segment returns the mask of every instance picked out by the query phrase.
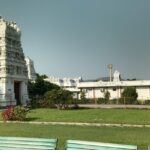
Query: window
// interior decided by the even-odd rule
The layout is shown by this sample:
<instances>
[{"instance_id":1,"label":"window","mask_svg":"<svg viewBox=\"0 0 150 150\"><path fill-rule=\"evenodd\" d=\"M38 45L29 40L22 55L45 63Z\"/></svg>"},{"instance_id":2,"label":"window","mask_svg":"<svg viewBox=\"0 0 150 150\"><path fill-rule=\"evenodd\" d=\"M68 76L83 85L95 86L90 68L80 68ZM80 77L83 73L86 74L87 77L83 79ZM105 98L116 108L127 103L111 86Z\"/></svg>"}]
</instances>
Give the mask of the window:
<instances>
[{"instance_id":1,"label":"window","mask_svg":"<svg viewBox=\"0 0 150 150\"><path fill-rule=\"evenodd\" d=\"M116 88L114 86L113 91L116 91Z\"/></svg>"},{"instance_id":2,"label":"window","mask_svg":"<svg viewBox=\"0 0 150 150\"><path fill-rule=\"evenodd\" d=\"M100 90L101 92L105 92L105 88L101 88Z\"/></svg>"}]
</instances>

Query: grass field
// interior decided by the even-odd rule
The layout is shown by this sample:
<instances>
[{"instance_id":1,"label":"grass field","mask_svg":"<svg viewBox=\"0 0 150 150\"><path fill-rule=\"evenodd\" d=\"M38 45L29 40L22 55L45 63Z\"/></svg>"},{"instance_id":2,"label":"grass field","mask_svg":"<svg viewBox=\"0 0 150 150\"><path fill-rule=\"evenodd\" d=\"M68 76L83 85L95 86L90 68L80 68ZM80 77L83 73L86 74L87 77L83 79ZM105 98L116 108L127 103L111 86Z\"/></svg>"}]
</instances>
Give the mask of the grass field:
<instances>
[{"instance_id":1,"label":"grass field","mask_svg":"<svg viewBox=\"0 0 150 150\"><path fill-rule=\"evenodd\" d=\"M40 125L12 123L0 123L0 136L9 136L32 137L55 138L59 139L58 145L58 149L64 149L64 144L67 139L73 139L84 140L114 143L127 144L138 145L140 149L138 150L145 150L150 143L150 128L135 128L129 127L131 128L123 127L89 127L61 125L43 125L45 124ZM150 124L150 110L128 109L88 109L68 110L46 109L34 109L29 111L27 121L41 121L76 122L102 123L109 123L142 124Z\"/></svg>"},{"instance_id":2,"label":"grass field","mask_svg":"<svg viewBox=\"0 0 150 150\"><path fill-rule=\"evenodd\" d=\"M28 115L28 120L35 121L45 121L72 122L81 122L100 123L118 123L137 124L150 124L150 110L129 109L86 109L70 110L66 110L48 109L33 109L35 110L31 110Z\"/></svg>"},{"instance_id":3,"label":"grass field","mask_svg":"<svg viewBox=\"0 0 150 150\"><path fill-rule=\"evenodd\" d=\"M38 125L24 124L0 123L0 136L10 136L29 137L33 137L54 138L58 138L58 149L64 149L65 141L68 139L72 139L85 140L94 141L116 143L138 145L140 149L138 150L144 150L146 149L148 144L150 144L150 128L127 128L107 127L80 127L76 126L50 125Z\"/></svg>"}]
</instances>

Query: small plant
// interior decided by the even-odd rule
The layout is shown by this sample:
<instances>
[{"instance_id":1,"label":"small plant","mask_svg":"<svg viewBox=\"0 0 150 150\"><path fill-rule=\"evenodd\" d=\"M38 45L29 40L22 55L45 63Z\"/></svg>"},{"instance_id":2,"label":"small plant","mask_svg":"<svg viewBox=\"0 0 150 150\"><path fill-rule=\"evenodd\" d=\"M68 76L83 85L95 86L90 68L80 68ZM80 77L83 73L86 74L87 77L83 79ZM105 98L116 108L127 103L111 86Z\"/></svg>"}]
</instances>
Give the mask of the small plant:
<instances>
[{"instance_id":1,"label":"small plant","mask_svg":"<svg viewBox=\"0 0 150 150\"><path fill-rule=\"evenodd\" d=\"M15 107L14 107L12 115L12 120L16 120L21 121L25 120L28 110L22 106L17 106Z\"/></svg>"},{"instance_id":2,"label":"small plant","mask_svg":"<svg viewBox=\"0 0 150 150\"><path fill-rule=\"evenodd\" d=\"M108 91L107 90L104 94L104 98L109 101L110 97L110 92Z\"/></svg>"},{"instance_id":3,"label":"small plant","mask_svg":"<svg viewBox=\"0 0 150 150\"><path fill-rule=\"evenodd\" d=\"M80 95L80 99L83 101L85 101L86 98L85 91L81 91Z\"/></svg>"},{"instance_id":4,"label":"small plant","mask_svg":"<svg viewBox=\"0 0 150 150\"><path fill-rule=\"evenodd\" d=\"M4 121L11 120L12 120L13 108L11 105L10 107L9 107L5 110L2 112L2 117Z\"/></svg>"},{"instance_id":5,"label":"small plant","mask_svg":"<svg viewBox=\"0 0 150 150\"><path fill-rule=\"evenodd\" d=\"M22 106L17 106L13 107L11 106L9 107L5 110L2 112L2 117L4 121L13 120L21 121L25 120L27 113L27 109Z\"/></svg>"},{"instance_id":6,"label":"small plant","mask_svg":"<svg viewBox=\"0 0 150 150\"><path fill-rule=\"evenodd\" d=\"M98 98L97 103L100 104L107 104L108 103L108 99L102 98Z\"/></svg>"}]
</instances>

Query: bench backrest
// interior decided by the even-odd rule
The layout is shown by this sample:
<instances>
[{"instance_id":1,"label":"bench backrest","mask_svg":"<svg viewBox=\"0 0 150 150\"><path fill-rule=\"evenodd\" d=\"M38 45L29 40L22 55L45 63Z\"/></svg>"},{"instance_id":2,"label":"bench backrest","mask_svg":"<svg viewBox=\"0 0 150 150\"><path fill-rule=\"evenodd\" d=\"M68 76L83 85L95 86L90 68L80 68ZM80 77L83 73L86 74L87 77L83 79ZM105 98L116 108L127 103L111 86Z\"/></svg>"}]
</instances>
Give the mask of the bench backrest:
<instances>
[{"instance_id":1,"label":"bench backrest","mask_svg":"<svg viewBox=\"0 0 150 150\"><path fill-rule=\"evenodd\" d=\"M69 140L66 142L65 149L66 150L137 150L137 146L135 145L129 145L115 144L107 143L93 142L85 141L73 140Z\"/></svg>"},{"instance_id":2,"label":"bench backrest","mask_svg":"<svg viewBox=\"0 0 150 150\"><path fill-rule=\"evenodd\" d=\"M36 138L31 138L15 137L0 137L0 150L26 150L24 149L29 150L36 150L34 149L41 150L54 150L56 149L57 139L52 139Z\"/></svg>"}]
</instances>

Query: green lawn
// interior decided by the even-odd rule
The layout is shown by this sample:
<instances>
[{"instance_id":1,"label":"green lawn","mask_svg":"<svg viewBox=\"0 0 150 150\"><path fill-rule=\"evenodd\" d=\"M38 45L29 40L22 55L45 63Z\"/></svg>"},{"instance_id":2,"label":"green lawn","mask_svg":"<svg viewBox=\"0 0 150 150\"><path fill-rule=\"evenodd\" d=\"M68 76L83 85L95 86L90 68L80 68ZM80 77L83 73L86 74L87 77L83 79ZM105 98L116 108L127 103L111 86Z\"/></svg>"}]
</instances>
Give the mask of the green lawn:
<instances>
[{"instance_id":1,"label":"green lawn","mask_svg":"<svg viewBox=\"0 0 150 150\"><path fill-rule=\"evenodd\" d=\"M139 146L141 148L138 150L143 150L147 149L147 145L150 145L150 128L144 128L110 127L89 127L85 126L85 127L80 126L48 125L41 125L23 124L15 123L17 124L9 123L0 123L0 136L9 136L32 137L56 138L60 141L58 143L58 149L63 149L66 140L69 139L87 140L91 141L108 142L112 143L129 144L134 144ZM27 118L28 121L55 121L62 122L60 121L67 122L81 122L102 123L118 123L141 124L150 124L150 110L128 109L88 109L68 110L46 109L33 109L28 113Z\"/></svg>"},{"instance_id":2,"label":"green lawn","mask_svg":"<svg viewBox=\"0 0 150 150\"><path fill-rule=\"evenodd\" d=\"M138 124L150 124L150 110L128 109L86 109L70 110L66 110L48 109L33 109L35 110L31 110L28 115L28 120L35 121L55 121L62 122L60 121L67 122L81 122L100 123L119 123Z\"/></svg>"},{"instance_id":3,"label":"green lawn","mask_svg":"<svg viewBox=\"0 0 150 150\"><path fill-rule=\"evenodd\" d=\"M87 140L91 141L108 142L112 143L129 144L134 144L139 146L140 150L144 150L146 149L148 144L150 144L150 128L127 128L107 127L83 127L73 126L53 125L41 125L21 124L16 124L0 123L0 136L10 136L29 137L33 137L54 138L58 138L58 149L64 149L65 140L70 139Z\"/></svg>"}]
</instances>

